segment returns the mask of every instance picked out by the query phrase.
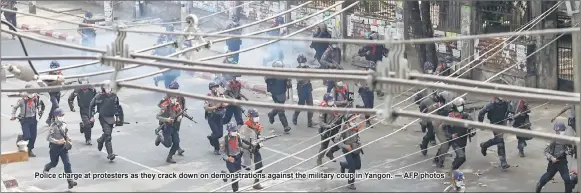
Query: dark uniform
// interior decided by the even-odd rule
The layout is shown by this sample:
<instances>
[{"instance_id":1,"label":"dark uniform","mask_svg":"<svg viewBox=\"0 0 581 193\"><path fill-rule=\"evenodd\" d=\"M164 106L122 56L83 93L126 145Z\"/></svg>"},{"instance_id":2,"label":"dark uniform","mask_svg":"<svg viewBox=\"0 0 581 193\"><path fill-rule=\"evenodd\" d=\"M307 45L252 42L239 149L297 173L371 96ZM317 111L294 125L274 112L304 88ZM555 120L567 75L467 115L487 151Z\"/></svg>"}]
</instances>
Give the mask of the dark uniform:
<instances>
[{"instance_id":1,"label":"dark uniform","mask_svg":"<svg viewBox=\"0 0 581 193\"><path fill-rule=\"evenodd\" d=\"M287 89L292 87L290 84L290 79L265 78L265 81L267 85L267 91L271 93L271 96L274 102L280 104L284 104L287 99L286 93L287 95ZM272 125L275 121L274 116L278 115L279 119L283 126L286 133L288 133L291 129L288 124L288 121L284 109L272 109L268 114L269 121Z\"/></svg>"},{"instance_id":2,"label":"dark uniform","mask_svg":"<svg viewBox=\"0 0 581 193\"><path fill-rule=\"evenodd\" d=\"M225 41L229 52L235 52L240 50L242 44L242 40L239 38L231 38ZM232 23L227 26L226 29L231 29L236 28L240 26L239 22L239 18L235 16L233 16L232 21ZM239 63L239 54L241 53L237 53L232 55L232 57L235 63ZM229 32L229 33L235 35L241 35L242 31L243 30L240 29Z\"/></svg>"},{"instance_id":3,"label":"dark uniform","mask_svg":"<svg viewBox=\"0 0 581 193\"><path fill-rule=\"evenodd\" d=\"M79 25L80 29L78 30L82 37L82 45L84 46L91 47L95 47L96 45L96 29L92 27L89 25ZM83 21L84 24L89 24L94 25L95 23L93 19L92 21L93 14L90 12L86 12Z\"/></svg>"},{"instance_id":4,"label":"dark uniform","mask_svg":"<svg viewBox=\"0 0 581 193\"><path fill-rule=\"evenodd\" d=\"M333 96L335 100L335 105L338 107L350 107L351 105L350 101L349 100L349 91L348 87L344 85L342 86L337 85L332 89L331 93Z\"/></svg>"},{"instance_id":5,"label":"dark uniform","mask_svg":"<svg viewBox=\"0 0 581 193\"><path fill-rule=\"evenodd\" d=\"M423 155L427 155L427 150L428 144L432 142L433 140L435 143L436 138L434 130L434 126L431 120L423 119L420 122L421 130L425 133L420 144L420 148L422 152ZM430 95L424 99L419 103L419 108L420 112L425 113L429 113L431 112L429 107L431 107L437 104L439 104L438 100L434 95Z\"/></svg>"},{"instance_id":6,"label":"dark uniform","mask_svg":"<svg viewBox=\"0 0 581 193\"><path fill-rule=\"evenodd\" d=\"M446 133L449 140L451 140L449 143L453 149L456 155L452 163L452 170L458 170L462 164L466 161L466 157L465 148L468 142L469 138L473 136L476 133L473 133L471 128L464 127L455 125L443 125L442 127ZM471 121L472 119L468 113L462 112L463 113L457 112L450 112L448 117L462 119ZM443 165L445 158L440 158L439 161Z\"/></svg>"},{"instance_id":7,"label":"dark uniform","mask_svg":"<svg viewBox=\"0 0 581 193\"><path fill-rule=\"evenodd\" d=\"M358 83L359 85L359 87L358 92L362 100L364 106L362 107L372 109L374 106L374 100L375 100L373 91L366 82L363 81ZM370 115L365 115L367 127L371 127L372 123L371 125ZM374 69L375 63L372 64L372 65ZM368 69L366 70L370 70L372 69Z\"/></svg>"},{"instance_id":8,"label":"dark uniform","mask_svg":"<svg viewBox=\"0 0 581 193\"><path fill-rule=\"evenodd\" d=\"M211 130L211 135L207 136L211 146L214 148L214 153L219 156L220 145L219 140L223 135L223 123L222 123L225 112L224 104L218 102L210 101L206 101L204 106L205 110L205 117L207 120ZM224 95L220 93L211 91L206 96L219 97L224 97ZM214 83L210 83L209 86L210 89L220 87ZM211 110L207 108L216 108Z\"/></svg>"},{"instance_id":9,"label":"dark uniform","mask_svg":"<svg viewBox=\"0 0 581 193\"><path fill-rule=\"evenodd\" d=\"M298 105L304 105L313 106L313 100L312 91L313 89L310 80L306 79L302 80L297 80ZM313 112L307 112L308 126L308 127L312 127L313 125L312 124ZM297 120L300 113L298 110L294 112L292 121L294 125L297 125L298 120ZM308 66L304 65L300 65L296 68L309 68Z\"/></svg>"},{"instance_id":10,"label":"dark uniform","mask_svg":"<svg viewBox=\"0 0 581 193\"><path fill-rule=\"evenodd\" d=\"M49 126L54 120L54 115L53 113L55 109L59 107L59 105L61 97L61 92L59 91L55 91L57 92L49 92L49 96L51 103L51 108L48 116L46 122ZM57 80L45 80L44 82L49 86L56 86L64 84L61 81ZM51 70L52 69L61 67L60 66L60 65L57 61L52 61L50 65ZM51 71L47 74L52 75L61 75L63 74L59 71Z\"/></svg>"},{"instance_id":11,"label":"dark uniform","mask_svg":"<svg viewBox=\"0 0 581 193\"><path fill-rule=\"evenodd\" d=\"M232 118L233 115L235 119L238 126L239 125L243 125L242 110L241 106L232 104L231 104L226 107L226 109L225 114L223 118L222 123L225 124L229 123ZM228 90L224 91L224 96L227 98L240 100L244 99L249 100L241 93L242 83L234 79L230 80L227 86Z\"/></svg>"},{"instance_id":12,"label":"dark uniform","mask_svg":"<svg viewBox=\"0 0 581 193\"><path fill-rule=\"evenodd\" d=\"M341 134L336 136L333 141L337 141L345 140L341 143L337 144L342 150L345 155L345 161L340 162L341 169L341 173L345 173L345 169L350 173L354 174L356 170L361 169L361 154L363 153L362 149L356 149L362 146L361 145L360 138L358 134L359 130L365 125L359 121L357 117L356 119L348 122L350 124L345 124L341 130ZM349 186L347 187L350 189L355 189L355 178L351 178L353 179L348 179ZM350 116L348 119L352 118Z\"/></svg>"},{"instance_id":13,"label":"dark uniform","mask_svg":"<svg viewBox=\"0 0 581 193\"><path fill-rule=\"evenodd\" d=\"M514 110L515 114L513 118L513 122L512 126L515 128L531 130L531 124L529 116L529 113L531 113L531 110L530 110L527 102L523 100L518 100L515 105L512 106L517 109ZM518 143L517 146L518 151L519 149L519 154L520 158L525 156L524 151L524 147L528 146L527 145L526 141L532 139L531 137L525 137L517 136Z\"/></svg>"},{"instance_id":14,"label":"dark uniform","mask_svg":"<svg viewBox=\"0 0 581 193\"><path fill-rule=\"evenodd\" d=\"M101 152L104 143L108 154L107 158L112 161L116 156L113 152L112 141L112 133L114 125L117 126L123 126L124 116L123 109L119 103L119 99L115 93L108 92L110 93L105 92L105 89L102 89L103 91L97 94L93 99L90 104L90 117L93 118L96 112L94 107L97 107L97 111L99 114L99 122L102 127L103 133L97 140L98 144L97 148Z\"/></svg>"},{"instance_id":15,"label":"dark uniform","mask_svg":"<svg viewBox=\"0 0 581 193\"><path fill-rule=\"evenodd\" d=\"M560 142L553 141L546 147L544 152L548 162L546 173L542 175L536 187L536 192L540 193L543 186L550 181L554 177L557 172L559 172L564 182L565 186L565 193L571 193L573 188L573 183L570 178L567 157L567 149L569 145L565 144L561 144ZM557 123L553 129L559 132L558 134L565 134L566 126L561 123Z\"/></svg>"},{"instance_id":16,"label":"dark uniform","mask_svg":"<svg viewBox=\"0 0 581 193\"><path fill-rule=\"evenodd\" d=\"M19 119L21 126L22 132L22 136L19 136L20 140L28 141L27 145L29 157L37 157L31 150L34 149L35 143L37 136L37 123L38 125L37 115L41 117L45 109L45 105L36 93L29 96L18 100L16 105L13 106L12 115L11 120ZM20 107L20 112L17 116L16 113ZM28 89L32 86L27 86Z\"/></svg>"},{"instance_id":17,"label":"dark uniform","mask_svg":"<svg viewBox=\"0 0 581 193\"><path fill-rule=\"evenodd\" d=\"M164 146L170 148L169 153L166 159L166 162L171 163L176 163L172 157L180 150L180 154L184 153L183 152L180 147L180 138L179 133L181 122L185 112L183 112L185 105L185 97L177 97L177 104L173 104L168 97L160 102L160 112L157 113L156 117L160 122L161 127L162 131L162 136L159 136L156 141L156 146L161 142ZM183 113L179 116L177 115Z\"/></svg>"},{"instance_id":18,"label":"dark uniform","mask_svg":"<svg viewBox=\"0 0 581 193\"><path fill-rule=\"evenodd\" d=\"M49 133L47 137L47 141L49 142L49 152L50 162L45 165L43 171L45 173L49 172L49 170L57 166L60 157L61 161L62 160L65 173L72 174L72 169L70 160L68 152L72 146L71 144L71 140L68 134L68 129L66 123L57 120L49 126ZM78 184L72 179L67 179L68 185L69 190ZM56 112L57 116L64 116L62 109L58 108L55 112Z\"/></svg>"},{"instance_id":19,"label":"dark uniform","mask_svg":"<svg viewBox=\"0 0 581 193\"><path fill-rule=\"evenodd\" d=\"M502 100L496 97L493 101L485 106L478 114L478 121L483 123L486 113L491 124L502 125L506 125L507 119L511 117L512 112L512 108L510 104L506 101ZM497 145L498 150L497 151L502 168L506 169L510 167L507 163L506 159L504 137L502 133L493 132L494 137L487 141L480 144L481 149L481 153L486 156L488 148L492 146Z\"/></svg>"},{"instance_id":20,"label":"dark uniform","mask_svg":"<svg viewBox=\"0 0 581 193\"><path fill-rule=\"evenodd\" d=\"M341 124L343 120L343 115L336 113L322 113L319 117L319 133L321 136L321 141L323 141L321 145L317 159L317 164L318 166L322 164L322 160L323 156L327 156L330 160L334 159L334 153L341 149L336 145L335 145L324 154L324 152L328 147L331 139L334 143L335 141L334 136L339 132ZM325 102L320 106L328 106Z\"/></svg>"},{"instance_id":21,"label":"dark uniform","mask_svg":"<svg viewBox=\"0 0 581 193\"><path fill-rule=\"evenodd\" d=\"M223 137L224 141L221 149L225 155L224 159L226 160L226 166L230 173L235 173L240 171L242 167L242 159L243 153L242 149L251 149L248 145L242 142L241 136L235 136L227 135ZM231 185L234 192L237 192L239 188L238 179L235 178L231 180L235 183ZM228 161L229 158L232 159L232 162Z\"/></svg>"},{"instance_id":22,"label":"dark uniform","mask_svg":"<svg viewBox=\"0 0 581 193\"><path fill-rule=\"evenodd\" d=\"M77 104L79 108L80 117L82 122L79 123L80 129L80 133L84 133L86 145L91 145L91 139L92 129L94 125L94 122L90 122L91 115L91 111L90 106L93 99L97 95L97 91L93 88L82 88L80 89L76 89L72 92L68 98L68 102L71 112L75 112L73 104L76 97L77 101Z\"/></svg>"},{"instance_id":23,"label":"dark uniform","mask_svg":"<svg viewBox=\"0 0 581 193\"><path fill-rule=\"evenodd\" d=\"M258 116L258 112L254 109L250 109L248 115L249 113L249 120L245 121L244 125L240 126L239 133L241 137L243 137L242 141L252 146L246 152L245 150L243 156L244 164L248 167L254 164L254 173L263 173L262 169L263 167L263 161L262 156L260 151L261 145L258 141L260 137L263 126L255 120ZM253 189L261 189L263 188L259 182L257 177L254 182Z\"/></svg>"}]
</instances>

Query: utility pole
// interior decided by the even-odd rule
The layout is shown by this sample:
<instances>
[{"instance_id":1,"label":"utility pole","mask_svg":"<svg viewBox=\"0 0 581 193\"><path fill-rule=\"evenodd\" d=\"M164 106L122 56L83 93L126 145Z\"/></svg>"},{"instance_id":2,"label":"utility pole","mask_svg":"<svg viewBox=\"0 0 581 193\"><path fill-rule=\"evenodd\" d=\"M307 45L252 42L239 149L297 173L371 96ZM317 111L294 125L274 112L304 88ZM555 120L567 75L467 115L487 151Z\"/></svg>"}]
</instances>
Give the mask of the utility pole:
<instances>
[{"instance_id":1,"label":"utility pole","mask_svg":"<svg viewBox=\"0 0 581 193\"><path fill-rule=\"evenodd\" d=\"M572 47L573 59L572 63L577 73L574 73L575 79L574 84L576 93L581 93L581 32L573 32L572 35ZM579 0L575 1L570 0L565 2L568 12L571 17L571 27L575 27L580 28L577 24L581 21L580 2ZM575 105L576 132L578 137L581 137L581 103ZM581 155L581 144L577 144L577 156ZM581 169L581 162L578 156L577 160L577 170ZM581 190L581 181L578 176L577 191Z\"/></svg>"},{"instance_id":2,"label":"utility pole","mask_svg":"<svg viewBox=\"0 0 581 193\"><path fill-rule=\"evenodd\" d=\"M36 14L36 1L29 1L28 5L29 7L29 13L34 14Z\"/></svg>"},{"instance_id":3,"label":"utility pole","mask_svg":"<svg viewBox=\"0 0 581 193\"><path fill-rule=\"evenodd\" d=\"M112 1L105 1L103 2L104 6L104 19L107 26L112 25L113 18L113 14Z\"/></svg>"}]
</instances>

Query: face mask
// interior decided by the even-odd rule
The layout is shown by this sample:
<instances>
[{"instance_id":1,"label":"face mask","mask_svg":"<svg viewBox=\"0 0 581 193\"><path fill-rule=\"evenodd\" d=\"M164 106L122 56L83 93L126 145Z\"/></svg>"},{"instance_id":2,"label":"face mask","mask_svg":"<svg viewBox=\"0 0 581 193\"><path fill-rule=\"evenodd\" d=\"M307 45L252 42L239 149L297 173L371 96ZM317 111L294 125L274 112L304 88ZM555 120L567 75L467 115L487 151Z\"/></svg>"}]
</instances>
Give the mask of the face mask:
<instances>
[{"instance_id":1,"label":"face mask","mask_svg":"<svg viewBox=\"0 0 581 193\"><path fill-rule=\"evenodd\" d=\"M339 46L334 44L333 43L332 48L336 49L336 48Z\"/></svg>"},{"instance_id":2,"label":"face mask","mask_svg":"<svg viewBox=\"0 0 581 193\"><path fill-rule=\"evenodd\" d=\"M61 122L65 122L65 120L64 116L58 116L60 117L56 117L57 121Z\"/></svg>"},{"instance_id":3,"label":"face mask","mask_svg":"<svg viewBox=\"0 0 581 193\"><path fill-rule=\"evenodd\" d=\"M177 104L178 102L177 103L177 98L173 97L172 98L171 96L170 101L172 104Z\"/></svg>"},{"instance_id":4,"label":"face mask","mask_svg":"<svg viewBox=\"0 0 581 193\"><path fill-rule=\"evenodd\" d=\"M339 87L342 87L343 86L343 82L341 81L340 81L335 84Z\"/></svg>"},{"instance_id":5,"label":"face mask","mask_svg":"<svg viewBox=\"0 0 581 193\"><path fill-rule=\"evenodd\" d=\"M34 97L34 95L30 94L31 95L27 95L27 99L33 99Z\"/></svg>"},{"instance_id":6,"label":"face mask","mask_svg":"<svg viewBox=\"0 0 581 193\"><path fill-rule=\"evenodd\" d=\"M359 126L361 123L361 121L356 121L352 123L352 126Z\"/></svg>"},{"instance_id":7,"label":"face mask","mask_svg":"<svg viewBox=\"0 0 581 193\"><path fill-rule=\"evenodd\" d=\"M254 124L255 123L259 123L259 117L253 117Z\"/></svg>"},{"instance_id":8,"label":"face mask","mask_svg":"<svg viewBox=\"0 0 581 193\"><path fill-rule=\"evenodd\" d=\"M458 112L463 112L463 108L465 107L462 106L458 106L457 108Z\"/></svg>"},{"instance_id":9,"label":"face mask","mask_svg":"<svg viewBox=\"0 0 581 193\"><path fill-rule=\"evenodd\" d=\"M427 72L426 70L427 74L432 74L433 72L433 70L427 70Z\"/></svg>"},{"instance_id":10,"label":"face mask","mask_svg":"<svg viewBox=\"0 0 581 193\"><path fill-rule=\"evenodd\" d=\"M238 132L230 132L230 136L234 137L238 135Z\"/></svg>"},{"instance_id":11,"label":"face mask","mask_svg":"<svg viewBox=\"0 0 581 193\"><path fill-rule=\"evenodd\" d=\"M327 103L328 106L333 106L334 105L334 101L330 101L328 102Z\"/></svg>"}]
</instances>

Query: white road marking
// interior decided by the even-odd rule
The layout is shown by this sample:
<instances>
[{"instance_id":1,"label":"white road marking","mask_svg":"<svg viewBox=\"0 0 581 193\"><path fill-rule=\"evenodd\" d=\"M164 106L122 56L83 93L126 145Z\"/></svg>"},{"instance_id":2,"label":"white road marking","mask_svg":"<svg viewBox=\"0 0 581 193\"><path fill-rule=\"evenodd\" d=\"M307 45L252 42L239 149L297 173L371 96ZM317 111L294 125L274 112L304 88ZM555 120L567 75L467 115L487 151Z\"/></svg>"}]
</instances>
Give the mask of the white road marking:
<instances>
[{"instance_id":1,"label":"white road marking","mask_svg":"<svg viewBox=\"0 0 581 193\"><path fill-rule=\"evenodd\" d=\"M261 149L263 149L271 151L275 153L281 154L282 155L289 156L296 159L301 161L305 161L306 159L296 156L290 154L277 150L267 147L261 147Z\"/></svg>"}]
</instances>

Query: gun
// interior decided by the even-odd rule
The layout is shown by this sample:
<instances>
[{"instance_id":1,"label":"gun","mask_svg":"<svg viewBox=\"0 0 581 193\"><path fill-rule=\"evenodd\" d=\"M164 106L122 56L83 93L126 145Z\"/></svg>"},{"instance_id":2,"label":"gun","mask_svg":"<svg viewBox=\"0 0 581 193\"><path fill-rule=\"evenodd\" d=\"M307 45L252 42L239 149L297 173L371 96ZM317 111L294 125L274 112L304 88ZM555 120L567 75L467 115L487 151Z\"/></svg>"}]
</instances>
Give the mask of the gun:
<instances>
[{"instance_id":1,"label":"gun","mask_svg":"<svg viewBox=\"0 0 581 193\"><path fill-rule=\"evenodd\" d=\"M179 113L175 116L170 118L175 121L176 119L177 118L183 115L183 116L192 121L195 123L197 123L198 122L194 121L192 117L186 114L184 114L187 110L187 108L184 109ZM167 122L164 123L159 125L158 128L155 129L155 134L158 135L161 130L166 126Z\"/></svg>"},{"instance_id":2,"label":"gun","mask_svg":"<svg viewBox=\"0 0 581 193\"><path fill-rule=\"evenodd\" d=\"M261 136L255 140L254 141L251 139L248 141L244 139L241 141L249 145L250 145L250 150L249 148L250 154L250 159L253 160L253 153L257 151L261 143L266 141L280 136L280 134L275 134L264 137L262 136Z\"/></svg>"}]
</instances>

